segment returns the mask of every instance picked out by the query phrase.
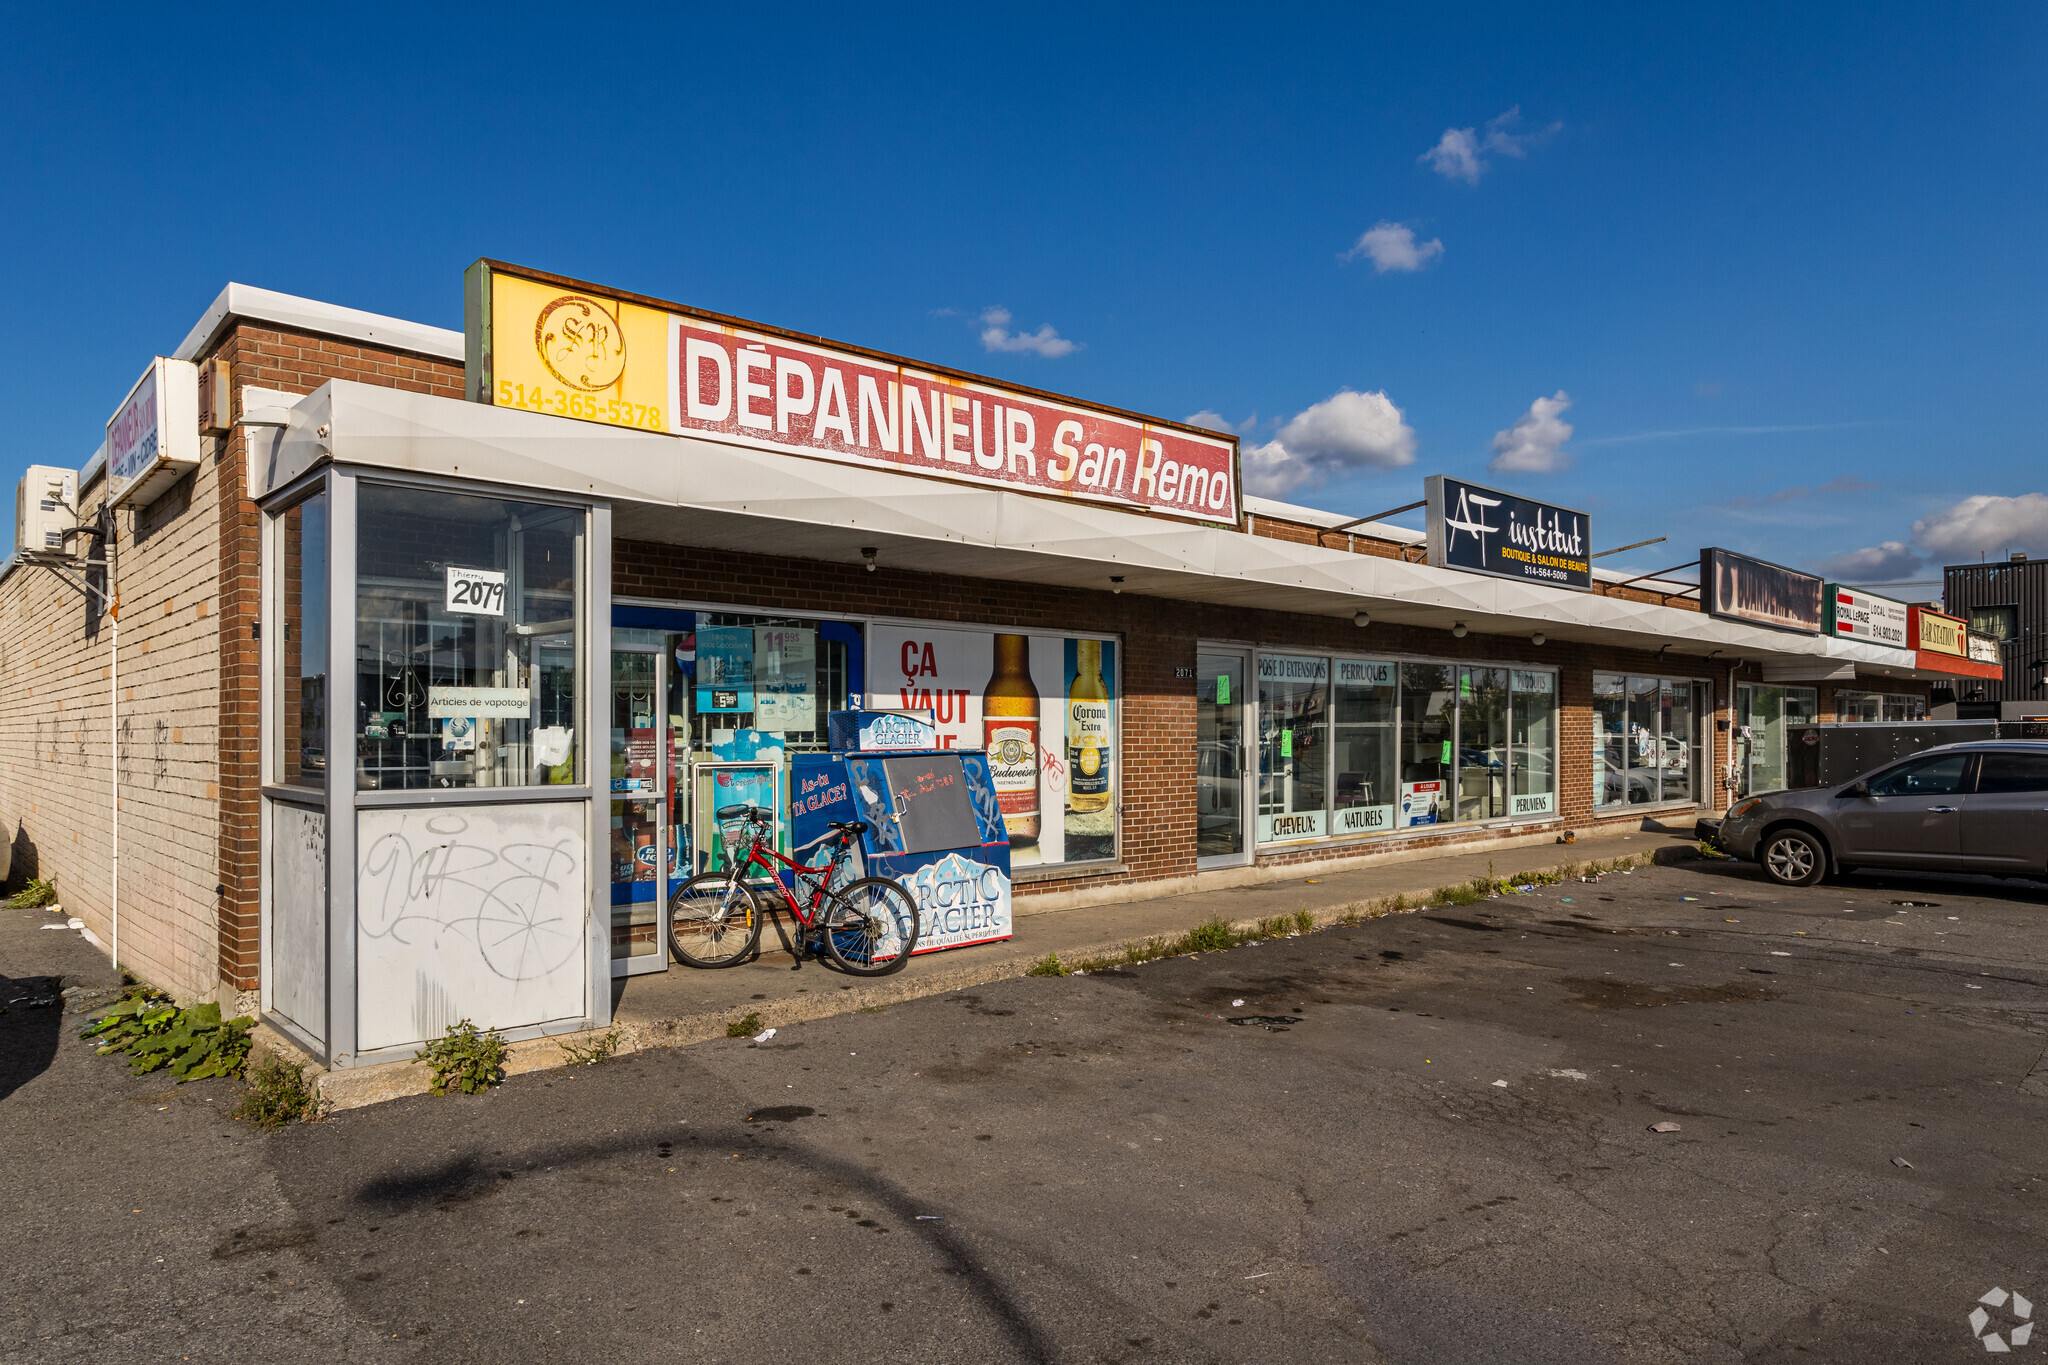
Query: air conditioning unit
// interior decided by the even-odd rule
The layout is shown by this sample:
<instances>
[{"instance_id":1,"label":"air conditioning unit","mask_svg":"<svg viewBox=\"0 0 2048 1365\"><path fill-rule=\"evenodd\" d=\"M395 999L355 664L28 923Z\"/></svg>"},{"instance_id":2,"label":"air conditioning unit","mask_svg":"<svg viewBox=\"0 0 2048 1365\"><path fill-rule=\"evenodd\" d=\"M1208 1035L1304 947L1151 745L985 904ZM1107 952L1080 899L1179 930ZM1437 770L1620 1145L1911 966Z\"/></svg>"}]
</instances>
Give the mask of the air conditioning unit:
<instances>
[{"instance_id":1,"label":"air conditioning unit","mask_svg":"<svg viewBox=\"0 0 2048 1365\"><path fill-rule=\"evenodd\" d=\"M64 533L77 527L77 473L64 467L31 465L18 485L15 543L17 553L63 553L66 549Z\"/></svg>"}]
</instances>

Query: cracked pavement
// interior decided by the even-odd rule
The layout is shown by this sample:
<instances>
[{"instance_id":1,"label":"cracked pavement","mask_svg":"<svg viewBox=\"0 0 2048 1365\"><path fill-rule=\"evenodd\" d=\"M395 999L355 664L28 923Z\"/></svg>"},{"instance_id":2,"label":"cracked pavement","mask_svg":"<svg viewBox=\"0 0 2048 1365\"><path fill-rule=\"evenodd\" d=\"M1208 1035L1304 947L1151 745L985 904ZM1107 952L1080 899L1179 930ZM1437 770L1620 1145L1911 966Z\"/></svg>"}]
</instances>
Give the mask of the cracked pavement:
<instances>
[{"instance_id":1,"label":"cracked pavement","mask_svg":"<svg viewBox=\"0 0 2048 1365\"><path fill-rule=\"evenodd\" d=\"M226 1120L235 1086L136 1078L66 1035L0 1102L8 1226L26 1231L0 1328L10 1358L39 1361L318 1359L380 1361L760 1360L1055 1361L1924 1361L1981 1356L1966 1317L1991 1285L2046 1299L2042 1181L2048 1178L2048 890L1968 879L1862 875L1803 891L1771 887L1745 864L1697 863L1639 871L1083 977L1015 980L785 1028L767 1045L725 1040L515 1078L484 1097L407 1099L264 1137Z\"/></svg>"}]
</instances>

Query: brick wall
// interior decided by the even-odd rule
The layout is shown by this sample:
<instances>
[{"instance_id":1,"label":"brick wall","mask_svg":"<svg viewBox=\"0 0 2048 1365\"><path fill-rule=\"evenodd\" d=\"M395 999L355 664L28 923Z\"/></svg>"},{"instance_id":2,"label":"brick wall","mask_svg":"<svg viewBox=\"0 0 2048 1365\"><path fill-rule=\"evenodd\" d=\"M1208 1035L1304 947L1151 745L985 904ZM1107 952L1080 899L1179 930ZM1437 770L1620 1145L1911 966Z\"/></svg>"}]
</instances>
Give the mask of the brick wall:
<instances>
[{"instance_id":1,"label":"brick wall","mask_svg":"<svg viewBox=\"0 0 2048 1365\"><path fill-rule=\"evenodd\" d=\"M1277 647L1492 661L1557 668L1560 676L1561 810L1557 827L1593 828L1590 758L1592 678L1595 669L1714 679L1715 705L1725 705L1725 670L1687 659L1553 641L1535 647L1526 636L1451 635L1448 631L1376 623L1359 629L1349 619L1209 606L1143 596L915 573L884 566L871 575L859 567L763 557L735 564L728 553L622 540L614 545L614 592L617 596L723 604L802 613L891 616L1002 627L1119 633L1124 639L1122 857L1134 880L1186 877L1195 872L1194 769L1196 651L1201 640L1253 641ZM1261 855L1260 863L1282 865L1350 856L1392 842L1383 838ZM1019 896L1080 891L1123 878L1108 876L1020 884ZM1726 735L1714 730L1712 804L1724 804ZM1470 838L1474 831L1448 826L1425 843ZM1601 817L1634 825L1643 817L1637 809ZM1418 836L1402 836L1399 847L1415 848Z\"/></svg>"},{"instance_id":2,"label":"brick wall","mask_svg":"<svg viewBox=\"0 0 2048 1365\"><path fill-rule=\"evenodd\" d=\"M140 512L117 512L115 556L119 592L117 749L120 775L120 963L138 976L189 996L209 994L214 987L217 696L213 663L219 624L212 558L216 486L202 467ZM114 942L109 714L116 623L103 619L88 638L84 599L47 569L21 565L0 587L0 792L0 817L14 841L13 886L32 875L55 879L63 906L110 946ZM88 520L96 514L106 491L103 479L82 494Z\"/></svg>"},{"instance_id":3,"label":"brick wall","mask_svg":"<svg viewBox=\"0 0 2048 1365\"><path fill-rule=\"evenodd\" d=\"M260 868L259 647L255 629L260 605L260 516L247 495L247 452L242 428L236 428L215 471L223 513L219 527L221 752L220 783L221 832L217 860L221 894L217 971L221 981L245 990L257 987L259 971ZM460 362L278 330L241 320L220 340L217 353L230 361L235 388L252 385L298 394L309 393L333 378L460 399L463 374Z\"/></svg>"}]
</instances>

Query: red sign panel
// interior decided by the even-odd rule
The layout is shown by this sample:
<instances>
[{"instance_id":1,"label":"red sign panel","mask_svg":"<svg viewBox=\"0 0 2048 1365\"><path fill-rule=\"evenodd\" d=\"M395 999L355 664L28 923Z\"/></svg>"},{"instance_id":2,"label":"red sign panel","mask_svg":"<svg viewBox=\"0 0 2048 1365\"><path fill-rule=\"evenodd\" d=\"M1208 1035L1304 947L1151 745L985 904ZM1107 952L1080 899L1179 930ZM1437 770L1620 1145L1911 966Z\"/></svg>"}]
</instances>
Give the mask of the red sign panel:
<instances>
[{"instance_id":1,"label":"red sign panel","mask_svg":"<svg viewBox=\"0 0 2048 1365\"><path fill-rule=\"evenodd\" d=\"M1192 521L1237 523L1239 496L1234 443L908 366L671 314L669 429L683 434L905 473L1129 507Z\"/></svg>"}]
</instances>

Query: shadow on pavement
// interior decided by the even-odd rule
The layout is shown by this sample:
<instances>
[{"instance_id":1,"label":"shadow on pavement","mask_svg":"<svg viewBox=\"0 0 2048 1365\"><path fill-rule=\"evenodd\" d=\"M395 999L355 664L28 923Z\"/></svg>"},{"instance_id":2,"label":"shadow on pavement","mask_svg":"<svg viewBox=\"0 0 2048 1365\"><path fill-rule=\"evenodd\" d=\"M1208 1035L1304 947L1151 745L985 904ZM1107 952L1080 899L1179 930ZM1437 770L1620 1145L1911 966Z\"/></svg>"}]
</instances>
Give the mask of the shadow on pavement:
<instances>
[{"instance_id":1,"label":"shadow on pavement","mask_svg":"<svg viewBox=\"0 0 2048 1365\"><path fill-rule=\"evenodd\" d=\"M960 1278L1013 1343L1024 1360L1053 1361L1052 1343L1033 1325L1022 1302L989 1274L966 1240L941 1221L929 1221L930 1203L912 1200L902 1188L858 1164L791 1145L778 1150L781 1159L864 1192L874 1202L889 1209L942 1260L940 1271ZM416 1172L368 1181L357 1187L352 1196L357 1203L386 1212L416 1212L462 1204L520 1175L513 1167L464 1155ZM589 1142L560 1143L521 1152L527 1160L557 1169L610 1160L671 1140L640 1133ZM709 1150L759 1142L759 1132L737 1129L695 1130L686 1141Z\"/></svg>"},{"instance_id":2,"label":"shadow on pavement","mask_svg":"<svg viewBox=\"0 0 2048 1365\"><path fill-rule=\"evenodd\" d=\"M56 1054L65 1016L58 978L0 976L0 1004L7 1012L0 1016L0 1102L48 1069Z\"/></svg>"}]
</instances>

